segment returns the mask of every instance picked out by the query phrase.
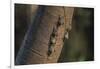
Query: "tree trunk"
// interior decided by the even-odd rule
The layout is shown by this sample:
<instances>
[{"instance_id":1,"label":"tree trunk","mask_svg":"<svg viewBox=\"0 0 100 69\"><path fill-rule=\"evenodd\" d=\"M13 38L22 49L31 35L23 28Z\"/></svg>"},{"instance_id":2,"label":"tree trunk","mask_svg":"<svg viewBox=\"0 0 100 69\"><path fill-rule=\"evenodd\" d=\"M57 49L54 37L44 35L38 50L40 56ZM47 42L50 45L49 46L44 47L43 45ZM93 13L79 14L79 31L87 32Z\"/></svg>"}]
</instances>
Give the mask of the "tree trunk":
<instances>
[{"instance_id":1,"label":"tree trunk","mask_svg":"<svg viewBox=\"0 0 100 69\"><path fill-rule=\"evenodd\" d=\"M31 25L27 32L20 49L17 56L15 64L17 65L28 64L36 64L51 63L55 63L57 62L61 52L63 45L63 41L66 30L67 28L67 33L69 29L70 31L71 26L71 22L74 8L61 7L47 6L39 6L39 7L36 14L34 21ZM50 46L50 42L53 31L56 27L56 32L57 36L54 38L56 39L53 49L55 50L53 51L48 55L49 50ZM62 19L64 23L59 25L60 26L58 26L60 19Z\"/></svg>"}]
</instances>

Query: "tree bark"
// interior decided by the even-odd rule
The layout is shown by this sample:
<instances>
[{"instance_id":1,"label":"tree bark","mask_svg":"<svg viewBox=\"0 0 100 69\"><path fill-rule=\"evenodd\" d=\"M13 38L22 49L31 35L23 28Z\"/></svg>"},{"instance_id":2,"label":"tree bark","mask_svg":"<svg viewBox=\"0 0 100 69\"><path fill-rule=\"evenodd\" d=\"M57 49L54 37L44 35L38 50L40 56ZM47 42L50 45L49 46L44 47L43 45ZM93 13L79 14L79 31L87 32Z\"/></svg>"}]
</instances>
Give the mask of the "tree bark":
<instances>
[{"instance_id":1,"label":"tree bark","mask_svg":"<svg viewBox=\"0 0 100 69\"><path fill-rule=\"evenodd\" d=\"M31 23L32 24L33 23L36 12L38 8L38 5L34 5L24 4L15 4L15 59L16 57L16 56L20 48L20 44L22 43L24 37L27 30Z\"/></svg>"},{"instance_id":2,"label":"tree bark","mask_svg":"<svg viewBox=\"0 0 100 69\"><path fill-rule=\"evenodd\" d=\"M63 45L63 41L66 29L70 30L71 26L72 17L74 8L61 7L55 6L56 7L52 6L39 6L39 7L36 14L34 21L31 25L27 32L22 44L17 56L15 64L17 65L30 64L36 64L51 63L55 63L57 62L61 52ZM59 20L59 17L62 17L64 20L64 24L58 27L57 29L57 33L56 42L54 47L54 51L51 53L52 54L48 56L48 53L50 38L54 28L57 24Z\"/></svg>"}]
</instances>

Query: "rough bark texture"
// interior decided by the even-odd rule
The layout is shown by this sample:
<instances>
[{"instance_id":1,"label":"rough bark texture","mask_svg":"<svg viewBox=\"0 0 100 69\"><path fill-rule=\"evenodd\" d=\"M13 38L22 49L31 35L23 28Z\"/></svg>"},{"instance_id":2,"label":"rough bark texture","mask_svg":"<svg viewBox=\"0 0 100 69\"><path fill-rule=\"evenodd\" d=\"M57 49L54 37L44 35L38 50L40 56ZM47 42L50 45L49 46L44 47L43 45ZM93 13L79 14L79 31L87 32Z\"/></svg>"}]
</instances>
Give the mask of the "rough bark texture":
<instances>
[{"instance_id":1,"label":"rough bark texture","mask_svg":"<svg viewBox=\"0 0 100 69\"><path fill-rule=\"evenodd\" d=\"M63 41L65 30L65 28L69 29L71 26L71 22L73 13L73 9L75 8L66 8L62 7L46 6L40 6L37 11L37 13L35 17L34 21L28 30L28 32L27 32L24 40L22 44L18 54L16 60L15 64L17 65L28 64L35 64L50 63L56 63L60 55L63 45ZM54 26L58 23L59 19L60 16L64 17L64 24L58 28L57 33L58 34L56 38L56 43L54 47L55 51L49 56L47 55L48 51L49 42L51 33L52 33Z\"/></svg>"},{"instance_id":2,"label":"rough bark texture","mask_svg":"<svg viewBox=\"0 0 100 69\"><path fill-rule=\"evenodd\" d=\"M61 52L63 45L63 41L66 29L67 30L69 30L70 32L71 28L72 17L74 9L75 8L66 8L62 9L62 12L61 13L63 14L61 15L65 17L64 22L64 24L58 28L57 32L56 43L54 47L54 51L51 55L51 56L48 57L47 62L48 63L56 63L57 62Z\"/></svg>"}]
</instances>

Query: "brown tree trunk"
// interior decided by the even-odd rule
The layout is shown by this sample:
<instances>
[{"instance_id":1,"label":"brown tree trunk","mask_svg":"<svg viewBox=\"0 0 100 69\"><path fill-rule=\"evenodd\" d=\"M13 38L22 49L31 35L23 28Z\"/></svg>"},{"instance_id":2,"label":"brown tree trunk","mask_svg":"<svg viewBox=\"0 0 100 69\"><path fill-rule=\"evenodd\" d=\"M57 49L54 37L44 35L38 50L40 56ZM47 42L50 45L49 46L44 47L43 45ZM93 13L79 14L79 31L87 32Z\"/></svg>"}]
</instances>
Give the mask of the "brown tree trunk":
<instances>
[{"instance_id":1,"label":"brown tree trunk","mask_svg":"<svg viewBox=\"0 0 100 69\"><path fill-rule=\"evenodd\" d=\"M71 22L74 8L59 7L49 6L39 6L39 7L36 14L34 21L28 30L28 32L26 34L25 39L24 39L18 54L16 60L15 64L17 65L26 64L35 64L50 63L55 63L57 62L61 52L63 45L63 41L66 29L69 30L71 26ZM54 29L54 27L55 29L57 25L57 31L56 29L57 37L55 37L56 41L53 49L55 50L51 52L49 56L48 54L49 50L50 42L51 35ZM63 24L58 27L59 19L60 18L62 18L64 22L64 24Z\"/></svg>"}]
</instances>

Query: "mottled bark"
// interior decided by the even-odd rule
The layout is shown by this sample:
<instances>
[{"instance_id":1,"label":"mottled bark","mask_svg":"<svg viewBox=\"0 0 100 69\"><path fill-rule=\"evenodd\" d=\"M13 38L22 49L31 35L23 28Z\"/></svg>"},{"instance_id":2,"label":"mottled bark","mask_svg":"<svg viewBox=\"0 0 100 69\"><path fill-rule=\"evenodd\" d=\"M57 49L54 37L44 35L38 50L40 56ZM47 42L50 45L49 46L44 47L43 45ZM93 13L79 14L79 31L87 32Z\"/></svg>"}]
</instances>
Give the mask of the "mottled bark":
<instances>
[{"instance_id":1,"label":"mottled bark","mask_svg":"<svg viewBox=\"0 0 100 69\"><path fill-rule=\"evenodd\" d=\"M50 6L40 6L37 11L34 21L28 30L28 32L27 32L22 44L18 54L16 60L15 64L17 65L26 64L35 64L50 63L55 63L57 62L61 52L63 45L63 41L66 28L67 29L69 30L71 27L71 22L73 13L73 9L75 8L58 7ZM59 20L59 17L63 17L64 19L64 24L59 27L58 26L57 32L56 43L54 47L54 51L52 52L50 56L48 56L49 43L51 34L52 34L53 29L57 24Z\"/></svg>"},{"instance_id":2,"label":"mottled bark","mask_svg":"<svg viewBox=\"0 0 100 69\"><path fill-rule=\"evenodd\" d=\"M64 24L58 28L57 32L56 43L54 47L54 52L50 55L52 56L49 56L46 62L49 63L56 63L57 62L61 52L63 45L64 41L63 41L65 38L65 33L68 29L68 33L71 29L71 25L72 19L74 8L68 8L64 7L62 10L62 15L64 18Z\"/></svg>"}]
</instances>

